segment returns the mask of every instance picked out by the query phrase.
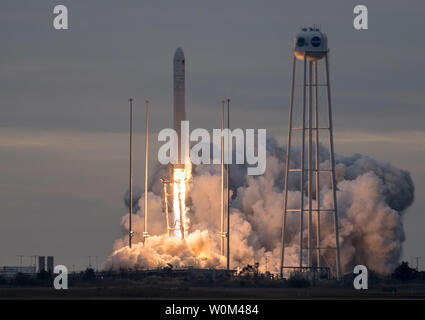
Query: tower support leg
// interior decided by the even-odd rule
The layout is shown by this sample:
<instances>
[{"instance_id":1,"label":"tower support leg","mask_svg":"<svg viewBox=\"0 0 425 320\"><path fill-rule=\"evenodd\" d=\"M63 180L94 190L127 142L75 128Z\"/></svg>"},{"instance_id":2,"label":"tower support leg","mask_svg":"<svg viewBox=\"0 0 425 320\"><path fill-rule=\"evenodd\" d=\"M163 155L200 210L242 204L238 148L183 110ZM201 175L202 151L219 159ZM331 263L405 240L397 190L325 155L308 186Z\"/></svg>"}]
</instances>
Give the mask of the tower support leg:
<instances>
[{"instance_id":1,"label":"tower support leg","mask_svg":"<svg viewBox=\"0 0 425 320\"><path fill-rule=\"evenodd\" d=\"M305 187L304 184L305 162L305 129L306 129L305 125L306 97L306 87L307 59L306 54L304 54L304 59L303 82L303 99L302 122L302 135L301 158L301 163L300 194L300 228L299 251L300 249L299 256L299 267L302 268L303 266L303 226L304 204Z\"/></svg>"},{"instance_id":2,"label":"tower support leg","mask_svg":"<svg viewBox=\"0 0 425 320\"><path fill-rule=\"evenodd\" d=\"M335 170L334 149L333 134L332 111L330 90L329 67L329 62L328 58L329 52L325 56L325 65L326 83L327 91L328 113L329 137L330 158L331 174L331 181L333 197L334 211L334 225L335 233L336 255L336 265L337 279L340 280L341 278L340 255L339 240L339 230L337 208L336 186L335 175Z\"/></svg>"},{"instance_id":3,"label":"tower support leg","mask_svg":"<svg viewBox=\"0 0 425 320\"><path fill-rule=\"evenodd\" d=\"M285 168L284 186L283 211L282 223L281 244L281 251L280 272L280 276L283 277L284 260L285 246L285 238L287 211L288 182L288 178L289 170L291 149L292 129L293 108L294 100L295 77L296 65L296 56L293 57L292 76L291 92L290 103L289 117L288 136L288 140L286 153Z\"/></svg>"},{"instance_id":4,"label":"tower support leg","mask_svg":"<svg viewBox=\"0 0 425 320\"><path fill-rule=\"evenodd\" d=\"M316 200L316 233L317 263L317 267L321 267L320 239L320 188L319 171L320 167L319 150L319 135L318 100L318 90L317 83L318 85L317 66L318 62L316 60L314 63L314 102L315 126L314 124L315 130L315 174L316 182L315 180L316 188L315 198Z\"/></svg>"},{"instance_id":5,"label":"tower support leg","mask_svg":"<svg viewBox=\"0 0 425 320\"><path fill-rule=\"evenodd\" d=\"M308 267L312 267L312 205L312 151L312 143L313 145L312 136L312 68L313 62L309 61L308 64L308 129L308 157L307 161L308 165L307 174L308 187L307 191L308 207L308 248L307 253Z\"/></svg>"}]
</instances>

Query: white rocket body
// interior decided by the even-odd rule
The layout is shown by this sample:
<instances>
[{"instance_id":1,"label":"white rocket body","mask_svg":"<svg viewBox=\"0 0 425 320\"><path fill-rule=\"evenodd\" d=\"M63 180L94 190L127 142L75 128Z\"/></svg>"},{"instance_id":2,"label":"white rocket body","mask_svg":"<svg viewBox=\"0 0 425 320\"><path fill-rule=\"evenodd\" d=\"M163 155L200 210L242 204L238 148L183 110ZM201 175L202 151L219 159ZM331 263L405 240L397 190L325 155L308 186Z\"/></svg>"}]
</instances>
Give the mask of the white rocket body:
<instances>
[{"instance_id":1,"label":"white rocket body","mask_svg":"<svg viewBox=\"0 0 425 320\"><path fill-rule=\"evenodd\" d=\"M179 238L184 239L187 220L186 219L186 213L187 185L187 177L190 167L188 149L189 151L188 140L189 129L187 123L182 127L182 121L186 121L185 102L185 58L182 48L177 48L174 55L173 62L173 84L174 96L173 119L173 125L178 137L178 161L170 166L170 180L172 184L174 235ZM183 134L186 139L182 139Z\"/></svg>"},{"instance_id":2,"label":"white rocket body","mask_svg":"<svg viewBox=\"0 0 425 320\"><path fill-rule=\"evenodd\" d=\"M181 121L186 121L185 102L185 58L183 50L179 47L175 52L173 62L174 103L173 115L174 121L174 129L178 135L178 156L179 162L174 166L184 167L185 161L181 161L182 146L181 141L182 132Z\"/></svg>"}]
</instances>

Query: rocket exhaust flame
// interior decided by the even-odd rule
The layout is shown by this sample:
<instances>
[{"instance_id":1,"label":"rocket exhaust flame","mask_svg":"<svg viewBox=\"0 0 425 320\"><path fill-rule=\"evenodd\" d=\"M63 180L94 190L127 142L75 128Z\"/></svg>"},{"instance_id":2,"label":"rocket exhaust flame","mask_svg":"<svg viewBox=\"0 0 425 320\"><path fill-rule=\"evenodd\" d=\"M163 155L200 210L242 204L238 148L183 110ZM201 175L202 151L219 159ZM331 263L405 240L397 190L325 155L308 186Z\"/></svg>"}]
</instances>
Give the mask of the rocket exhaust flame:
<instances>
[{"instance_id":1,"label":"rocket exhaust flame","mask_svg":"<svg viewBox=\"0 0 425 320\"><path fill-rule=\"evenodd\" d=\"M185 230L188 223L186 216L186 205L185 201L187 193L187 184L186 173L184 169L174 169L173 174L173 178L172 182L173 188L173 209L175 230L174 231L174 235L179 238L184 239L185 237Z\"/></svg>"}]
</instances>

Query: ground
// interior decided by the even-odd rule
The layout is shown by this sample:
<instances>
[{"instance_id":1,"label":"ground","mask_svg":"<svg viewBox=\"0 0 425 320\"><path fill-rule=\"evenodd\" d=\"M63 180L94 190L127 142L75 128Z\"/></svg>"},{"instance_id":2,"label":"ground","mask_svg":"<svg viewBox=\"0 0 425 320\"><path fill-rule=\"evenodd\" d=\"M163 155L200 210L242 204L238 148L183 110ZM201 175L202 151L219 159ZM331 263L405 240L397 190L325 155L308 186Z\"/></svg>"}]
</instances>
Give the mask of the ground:
<instances>
[{"instance_id":1,"label":"ground","mask_svg":"<svg viewBox=\"0 0 425 320\"><path fill-rule=\"evenodd\" d=\"M320 287L298 288L246 288L212 287L177 287L141 286L137 284L127 284L126 286L120 287L73 287L67 290L55 290L52 288L2 288L0 291L0 299L77 299L82 298L97 299L177 299L267 299L328 299L389 299L425 299L425 285L401 285L393 287L384 287L366 290L355 290L352 288L328 288Z\"/></svg>"}]
</instances>

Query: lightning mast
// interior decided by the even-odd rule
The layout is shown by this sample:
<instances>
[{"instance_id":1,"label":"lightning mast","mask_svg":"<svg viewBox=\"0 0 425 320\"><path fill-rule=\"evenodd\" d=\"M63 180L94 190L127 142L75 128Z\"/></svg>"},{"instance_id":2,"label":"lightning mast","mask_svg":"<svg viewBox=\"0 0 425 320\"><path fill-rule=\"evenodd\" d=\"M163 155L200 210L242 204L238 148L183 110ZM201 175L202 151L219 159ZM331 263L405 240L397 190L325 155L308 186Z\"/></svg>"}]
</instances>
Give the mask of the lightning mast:
<instances>
[{"instance_id":1,"label":"lightning mast","mask_svg":"<svg viewBox=\"0 0 425 320\"><path fill-rule=\"evenodd\" d=\"M130 143L129 151L130 155L129 156L130 160L129 167L129 190L130 194L129 207L129 246L131 249L132 245L132 240L133 234L132 227L133 195L133 152L132 148L133 140L133 99L131 98L129 99L130 105Z\"/></svg>"},{"instance_id":2,"label":"lightning mast","mask_svg":"<svg viewBox=\"0 0 425 320\"><path fill-rule=\"evenodd\" d=\"M146 241L146 238L149 237L148 228L148 203L147 199L148 189L148 159L149 137L149 100L146 100L146 122L145 143L145 184L144 205L144 225L143 240Z\"/></svg>"},{"instance_id":3,"label":"lightning mast","mask_svg":"<svg viewBox=\"0 0 425 320\"><path fill-rule=\"evenodd\" d=\"M230 150L232 149L231 145L230 124L230 98L227 98L227 116L228 124L227 122L228 134L228 146L227 177L227 235L226 233L227 239L227 270L230 270L230 189L229 180L230 170L230 166L229 164L232 158L232 154L230 154Z\"/></svg>"},{"instance_id":4,"label":"lightning mast","mask_svg":"<svg viewBox=\"0 0 425 320\"><path fill-rule=\"evenodd\" d=\"M221 153L221 205L220 210L221 208L221 213L220 226L221 226L220 233L221 253L222 257L224 254L225 236L224 227L225 229L224 208L224 155L224 137L223 133L224 127L224 117L225 101L223 98L222 102L221 117L221 149L220 147Z\"/></svg>"}]
</instances>

